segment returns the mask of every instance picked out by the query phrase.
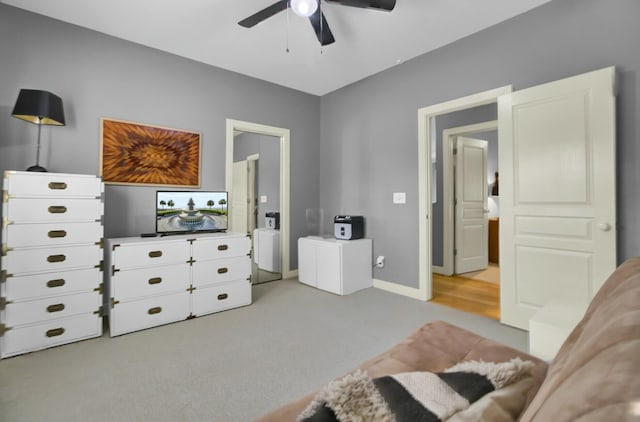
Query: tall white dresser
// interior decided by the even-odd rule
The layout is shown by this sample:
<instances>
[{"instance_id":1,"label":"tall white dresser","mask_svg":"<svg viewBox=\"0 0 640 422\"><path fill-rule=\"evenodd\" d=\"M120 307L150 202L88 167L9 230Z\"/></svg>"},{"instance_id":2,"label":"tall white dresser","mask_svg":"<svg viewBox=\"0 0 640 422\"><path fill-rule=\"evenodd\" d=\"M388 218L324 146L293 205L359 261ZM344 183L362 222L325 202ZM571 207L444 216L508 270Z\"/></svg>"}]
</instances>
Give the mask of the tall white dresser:
<instances>
[{"instance_id":1,"label":"tall white dresser","mask_svg":"<svg viewBox=\"0 0 640 422\"><path fill-rule=\"evenodd\" d=\"M146 238L132 237L107 239L105 260L108 301L105 305L108 310L110 335L114 336L250 304L252 299L250 277L251 273L250 250L250 240L245 234L233 233L211 233L207 234L193 234Z\"/></svg>"},{"instance_id":2,"label":"tall white dresser","mask_svg":"<svg viewBox=\"0 0 640 422\"><path fill-rule=\"evenodd\" d=\"M3 358L102 335L101 307L102 303L103 211L104 185L99 177L91 175L5 171L3 182L2 221L2 252L0 282L0 357Z\"/></svg>"}]
</instances>

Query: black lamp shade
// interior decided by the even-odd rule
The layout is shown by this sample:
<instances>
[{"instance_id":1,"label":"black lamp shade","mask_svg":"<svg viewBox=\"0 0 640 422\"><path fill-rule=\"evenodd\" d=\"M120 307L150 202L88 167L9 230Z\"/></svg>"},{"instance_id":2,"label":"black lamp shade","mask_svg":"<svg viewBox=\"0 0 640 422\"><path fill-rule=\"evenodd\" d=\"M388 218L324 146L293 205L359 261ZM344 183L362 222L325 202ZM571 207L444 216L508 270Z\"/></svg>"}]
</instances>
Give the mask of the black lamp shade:
<instances>
[{"instance_id":1,"label":"black lamp shade","mask_svg":"<svg viewBox=\"0 0 640 422\"><path fill-rule=\"evenodd\" d=\"M11 116L36 124L64 126L65 120L62 102L61 98L56 95L46 91L26 89L21 89Z\"/></svg>"}]
</instances>

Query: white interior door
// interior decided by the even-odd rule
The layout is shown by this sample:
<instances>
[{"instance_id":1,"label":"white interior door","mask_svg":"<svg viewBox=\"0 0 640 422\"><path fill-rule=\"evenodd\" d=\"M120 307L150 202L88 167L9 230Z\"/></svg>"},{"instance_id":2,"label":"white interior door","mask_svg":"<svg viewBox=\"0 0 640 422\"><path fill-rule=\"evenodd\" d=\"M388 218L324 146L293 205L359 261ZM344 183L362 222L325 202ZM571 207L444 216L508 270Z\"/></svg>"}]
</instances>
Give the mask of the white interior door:
<instances>
[{"instance_id":1,"label":"white interior door","mask_svg":"<svg viewBox=\"0 0 640 422\"><path fill-rule=\"evenodd\" d=\"M498 101L501 217L500 228L501 316L503 322L527 330L530 317L551 299L570 301L574 304L586 306L616 265L615 130L614 67L597 71L538 86L501 96Z\"/></svg>"},{"instance_id":2,"label":"white interior door","mask_svg":"<svg viewBox=\"0 0 640 422\"><path fill-rule=\"evenodd\" d=\"M235 162L233 164L232 186L233 192L231 213L230 230L234 232L244 233L248 233L248 204L247 200L248 182L248 162L244 160Z\"/></svg>"},{"instance_id":3,"label":"white interior door","mask_svg":"<svg viewBox=\"0 0 640 422\"><path fill-rule=\"evenodd\" d=\"M458 274L486 269L488 265L488 203L487 157L488 141L459 136L456 143L456 152L455 211L455 267L454 272Z\"/></svg>"},{"instance_id":4,"label":"white interior door","mask_svg":"<svg viewBox=\"0 0 640 422\"><path fill-rule=\"evenodd\" d=\"M247 214L247 232L251 234L255 231L253 230L258 227L257 219L258 215L258 204L256 188L256 182L257 178L256 169L256 165L258 161L258 156L257 154L248 158L247 165L247 203L248 207Z\"/></svg>"}]
</instances>

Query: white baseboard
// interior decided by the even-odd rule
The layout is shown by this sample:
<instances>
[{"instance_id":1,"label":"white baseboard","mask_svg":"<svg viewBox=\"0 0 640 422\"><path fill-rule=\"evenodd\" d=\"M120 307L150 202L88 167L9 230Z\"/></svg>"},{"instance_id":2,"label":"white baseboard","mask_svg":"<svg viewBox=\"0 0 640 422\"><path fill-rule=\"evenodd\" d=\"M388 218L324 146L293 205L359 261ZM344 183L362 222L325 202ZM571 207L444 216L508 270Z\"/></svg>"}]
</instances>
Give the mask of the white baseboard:
<instances>
[{"instance_id":1,"label":"white baseboard","mask_svg":"<svg viewBox=\"0 0 640 422\"><path fill-rule=\"evenodd\" d=\"M421 289L407 286L382 280L373 279L373 287L393 293L402 295L406 296L423 301L427 300L426 296L426 292L422 291Z\"/></svg>"},{"instance_id":2,"label":"white baseboard","mask_svg":"<svg viewBox=\"0 0 640 422\"><path fill-rule=\"evenodd\" d=\"M444 267L445 266L440 266L432 265L432 271L433 273L442 274L446 274Z\"/></svg>"}]
</instances>

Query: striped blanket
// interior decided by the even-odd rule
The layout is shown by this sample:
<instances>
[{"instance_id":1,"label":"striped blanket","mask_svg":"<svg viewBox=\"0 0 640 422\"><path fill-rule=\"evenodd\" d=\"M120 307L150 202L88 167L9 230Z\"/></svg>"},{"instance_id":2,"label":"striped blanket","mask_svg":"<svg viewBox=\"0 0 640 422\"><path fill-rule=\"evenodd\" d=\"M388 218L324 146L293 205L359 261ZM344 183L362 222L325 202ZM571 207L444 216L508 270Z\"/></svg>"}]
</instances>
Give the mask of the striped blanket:
<instances>
[{"instance_id":1,"label":"striped blanket","mask_svg":"<svg viewBox=\"0 0 640 422\"><path fill-rule=\"evenodd\" d=\"M534 363L516 358L508 362L496 363L477 361L465 361L439 373L423 372L407 372L372 379L364 371L357 371L331 383L322 390L299 416L297 420L301 422L349 422L353 421L366 422L390 422L443 421L462 410L486 394L513 383L531 374Z\"/></svg>"}]
</instances>

